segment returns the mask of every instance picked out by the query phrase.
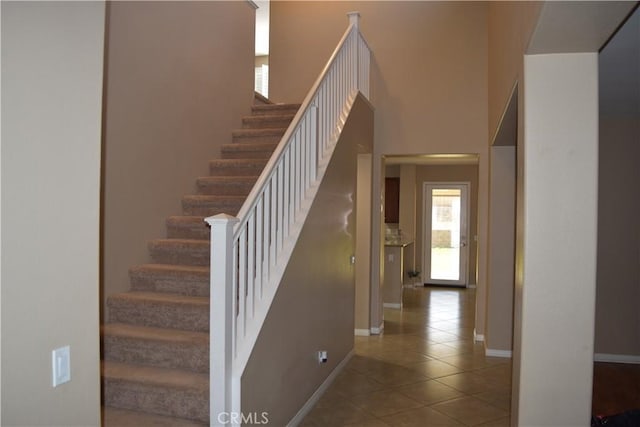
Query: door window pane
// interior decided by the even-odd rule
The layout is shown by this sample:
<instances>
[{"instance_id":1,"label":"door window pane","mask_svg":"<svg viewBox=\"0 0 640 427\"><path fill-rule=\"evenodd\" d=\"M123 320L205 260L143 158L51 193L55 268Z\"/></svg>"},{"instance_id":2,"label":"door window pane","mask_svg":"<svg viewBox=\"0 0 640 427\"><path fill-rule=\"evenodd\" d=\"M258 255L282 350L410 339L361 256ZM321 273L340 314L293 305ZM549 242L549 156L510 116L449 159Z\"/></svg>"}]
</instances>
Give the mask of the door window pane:
<instances>
[{"instance_id":1,"label":"door window pane","mask_svg":"<svg viewBox=\"0 0 640 427\"><path fill-rule=\"evenodd\" d=\"M432 213L431 238L431 267L430 278L437 280L459 280L460 270L460 240L461 218L460 214L461 206L461 189L432 189L431 199Z\"/></svg>"}]
</instances>

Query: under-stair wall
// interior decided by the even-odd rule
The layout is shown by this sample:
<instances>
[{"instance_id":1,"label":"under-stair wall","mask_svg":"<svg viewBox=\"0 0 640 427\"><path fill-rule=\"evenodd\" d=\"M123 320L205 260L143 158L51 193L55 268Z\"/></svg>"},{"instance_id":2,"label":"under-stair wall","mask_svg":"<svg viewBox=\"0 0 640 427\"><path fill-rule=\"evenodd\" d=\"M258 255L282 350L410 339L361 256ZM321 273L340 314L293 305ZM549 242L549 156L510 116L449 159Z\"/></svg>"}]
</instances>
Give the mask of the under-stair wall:
<instances>
[{"instance_id":1,"label":"under-stair wall","mask_svg":"<svg viewBox=\"0 0 640 427\"><path fill-rule=\"evenodd\" d=\"M253 99L254 33L255 10L247 1L234 2L110 2L108 8L105 87L105 127L103 161L104 196L103 203L103 297L129 289L128 270L130 266L149 262L147 241L165 235L165 220L168 215L181 214L181 195L194 193L194 177L208 175L208 160L219 155L221 145L229 143L232 130L239 127L242 116L249 115Z\"/></svg>"},{"instance_id":2,"label":"under-stair wall","mask_svg":"<svg viewBox=\"0 0 640 427\"><path fill-rule=\"evenodd\" d=\"M357 153L371 152L373 140L373 108L360 94L354 104L303 228L242 378L242 413L265 413L272 425L287 425L337 366L353 350L355 265L351 264L351 256L355 254L356 187ZM317 353L320 349L328 352L328 362L323 364L318 362Z\"/></svg>"}]
</instances>

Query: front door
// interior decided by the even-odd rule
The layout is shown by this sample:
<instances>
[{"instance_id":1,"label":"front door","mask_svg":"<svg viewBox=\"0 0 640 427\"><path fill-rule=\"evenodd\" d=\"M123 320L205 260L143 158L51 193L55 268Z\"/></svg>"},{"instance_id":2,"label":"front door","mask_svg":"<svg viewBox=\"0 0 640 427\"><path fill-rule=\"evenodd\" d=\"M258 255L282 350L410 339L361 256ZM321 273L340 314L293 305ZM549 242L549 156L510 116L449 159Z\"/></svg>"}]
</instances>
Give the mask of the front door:
<instances>
[{"instance_id":1,"label":"front door","mask_svg":"<svg viewBox=\"0 0 640 427\"><path fill-rule=\"evenodd\" d=\"M469 183L441 183L425 182L423 189L423 228L424 232L423 249L423 282L429 284L437 284L467 286L468 282L467 270L468 266L468 205Z\"/></svg>"}]
</instances>

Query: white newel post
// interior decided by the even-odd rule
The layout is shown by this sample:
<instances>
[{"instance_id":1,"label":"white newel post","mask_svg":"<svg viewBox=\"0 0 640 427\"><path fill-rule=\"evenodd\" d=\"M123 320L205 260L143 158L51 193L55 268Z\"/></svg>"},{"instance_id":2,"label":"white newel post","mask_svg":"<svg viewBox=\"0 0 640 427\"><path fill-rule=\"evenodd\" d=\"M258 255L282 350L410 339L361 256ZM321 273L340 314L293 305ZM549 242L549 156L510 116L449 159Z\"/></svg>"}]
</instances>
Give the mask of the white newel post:
<instances>
[{"instance_id":1,"label":"white newel post","mask_svg":"<svg viewBox=\"0 0 640 427\"><path fill-rule=\"evenodd\" d=\"M204 219L211 227L210 274L210 364L210 425L219 425L228 421L228 414L232 411L231 404L232 388L231 384L233 351L233 337L235 326L233 303L236 297L233 282L233 230L239 219L224 213Z\"/></svg>"},{"instance_id":2,"label":"white newel post","mask_svg":"<svg viewBox=\"0 0 640 427\"><path fill-rule=\"evenodd\" d=\"M360 67L359 36L360 38L359 29L360 13L356 11L352 11L347 13L348 18L350 23L355 29L354 34L350 36L351 40L355 45L355 53L354 76L354 80L356 91L360 89L360 83L359 79L360 75Z\"/></svg>"},{"instance_id":3,"label":"white newel post","mask_svg":"<svg viewBox=\"0 0 640 427\"><path fill-rule=\"evenodd\" d=\"M351 11L353 12L348 12L347 15L349 19L350 24L353 24L356 29L360 29L359 28L360 13L357 11Z\"/></svg>"}]
</instances>

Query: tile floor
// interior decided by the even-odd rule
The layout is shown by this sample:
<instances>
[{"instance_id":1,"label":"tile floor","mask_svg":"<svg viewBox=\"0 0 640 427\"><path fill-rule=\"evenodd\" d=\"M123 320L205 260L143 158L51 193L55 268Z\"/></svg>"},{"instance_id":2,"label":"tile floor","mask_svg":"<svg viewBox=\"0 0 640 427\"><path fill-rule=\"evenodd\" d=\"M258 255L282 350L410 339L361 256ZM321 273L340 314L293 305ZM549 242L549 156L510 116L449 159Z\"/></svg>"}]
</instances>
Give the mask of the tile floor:
<instances>
[{"instance_id":1,"label":"tile floor","mask_svg":"<svg viewBox=\"0 0 640 427\"><path fill-rule=\"evenodd\" d=\"M473 334L475 303L475 290L436 287L405 289L403 310L385 309L385 326L384 335L355 338L355 353L346 367L301 424L306 427L313 426L509 426L511 383L511 359L486 357L481 343L474 343Z\"/></svg>"}]
</instances>

